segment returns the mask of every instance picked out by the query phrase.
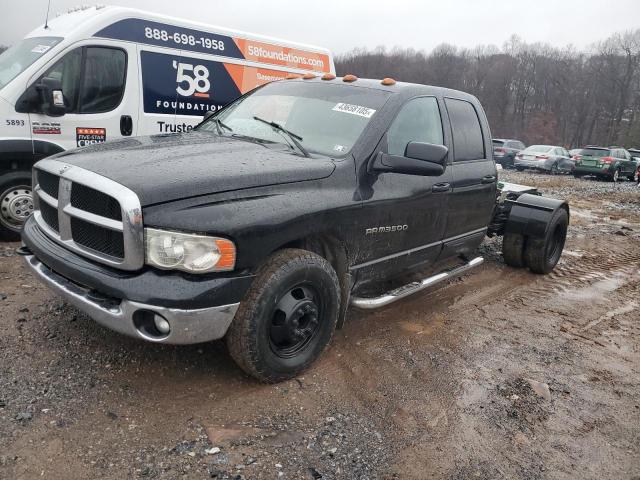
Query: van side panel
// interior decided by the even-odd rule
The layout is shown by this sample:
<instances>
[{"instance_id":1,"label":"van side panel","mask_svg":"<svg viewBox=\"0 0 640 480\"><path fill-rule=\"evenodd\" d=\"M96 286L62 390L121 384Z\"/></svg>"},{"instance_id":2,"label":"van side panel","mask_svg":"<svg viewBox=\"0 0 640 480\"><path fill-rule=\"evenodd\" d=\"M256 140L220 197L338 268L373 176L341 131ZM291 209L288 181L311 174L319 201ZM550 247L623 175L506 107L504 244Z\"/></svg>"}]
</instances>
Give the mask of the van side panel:
<instances>
[{"instance_id":1,"label":"van side panel","mask_svg":"<svg viewBox=\"0 0 640 480\"><path fill-rule=\"evenodd\" d=\"M116 22L98 31L94 36L119 40L180 50L184 52L192 52L254 62L281 67L314 71L322 73L333 73L333 63L329 55L325 52L315 51L301 47L293 47L235 36L223 35L216 33L177 26L145 19L127 18Z\"/></svg>"}]
</instances>

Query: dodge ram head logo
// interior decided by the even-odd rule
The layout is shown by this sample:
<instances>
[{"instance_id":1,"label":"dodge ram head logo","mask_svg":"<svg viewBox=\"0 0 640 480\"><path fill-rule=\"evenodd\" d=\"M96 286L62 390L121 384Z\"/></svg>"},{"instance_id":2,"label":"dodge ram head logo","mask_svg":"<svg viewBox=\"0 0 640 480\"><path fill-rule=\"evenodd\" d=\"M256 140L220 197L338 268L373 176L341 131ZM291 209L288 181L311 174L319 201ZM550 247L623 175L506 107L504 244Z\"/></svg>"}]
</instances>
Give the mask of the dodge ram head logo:
<instances>
[{"instance_id":1,"label":"dodge ram head logo","mask_svg":"<svg viewBox=\"0 0 640 480\"><path fill-rule=\"evenodd\" d=\"M210 98L209 92L210 88L209 71L204 65L194 65L187 63L180 63L173 60L173 68L177 70L176 79L177 86L176 91L179 95L187 97L193 96L203 98Z\"/></svg>"},{"instance_id":2,"label":"dodge ram head logo","mask_svg":"<svg viewBox=\"0 0 640 480\"><path fill-rule=\"evenodd\" d=\"M365 235L368 235L382 233L398 232L408 230L408 225L404 225L383 226L368 228L365 231Z\"/></svg>"}]
</instances>

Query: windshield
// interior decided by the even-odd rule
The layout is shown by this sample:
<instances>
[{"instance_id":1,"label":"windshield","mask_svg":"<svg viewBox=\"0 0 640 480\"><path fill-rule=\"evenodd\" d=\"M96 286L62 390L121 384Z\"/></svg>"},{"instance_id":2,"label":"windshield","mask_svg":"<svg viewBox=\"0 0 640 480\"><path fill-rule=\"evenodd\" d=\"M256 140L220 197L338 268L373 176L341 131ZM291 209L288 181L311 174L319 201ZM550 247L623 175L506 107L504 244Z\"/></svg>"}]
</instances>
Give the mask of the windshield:
<instances>
[{"instance_id":1,"label":"windshield","mask_svg":"<svg viewBox=\"0 0 640 480\"><path fill-rule=\"evenodd\" d=\"M63 39L59 37L36 37L34 38L27 38L8 49L0 55L0 90L54 46Z\"/></svg>"},{"instance_id":2,"label":"windshield","mask_svg":"<svg viewBox=\"0 0 640 480\"><path fill-rule=\"evenodd\" d=\"M265 144L285 144L298 153L307 152L336 157L346 155L352 148L371 119L384 104L390 94L385 91L344 85L280 81L269 84L238 100L202 124L197 130L215 132L222 135L250 137Z\"/></svg>"},{"instance_id":3,"label":"windshield","mask_svg":"<svg viewBox=\"0 0 640 480\"><path fill-rule=\"evenodd\" d=\"M545 153L549 151L553 147L546 145L534 145L526 148L523 152L530 153Z\"/></svg>"},{"instance_id":4,"label":"windshield","mask_svg":"<svg viewBox=\"0 0 640 480\"><path fill-rule=\"evenodd\" d=\"M589 156L601 158L609 155L609 150L607 149L600 149L588 148L586 149L582 149L580 150L580 154L584 156Z\"/></svg>"}]
</instances>

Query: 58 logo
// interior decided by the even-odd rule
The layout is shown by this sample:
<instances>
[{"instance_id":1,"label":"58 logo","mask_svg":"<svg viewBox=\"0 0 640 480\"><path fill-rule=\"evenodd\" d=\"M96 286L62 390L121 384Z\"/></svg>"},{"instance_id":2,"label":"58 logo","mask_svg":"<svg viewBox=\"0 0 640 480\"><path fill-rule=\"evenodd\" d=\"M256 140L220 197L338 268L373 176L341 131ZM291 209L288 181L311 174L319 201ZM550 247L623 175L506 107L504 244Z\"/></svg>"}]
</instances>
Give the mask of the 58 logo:
<instances>
[{"instance_id":1,"label":"58 logo","mask_svg":"<svg viewBox=\"0 0 640 480\"><path fill-rule=\"evenodd\" d=\"M174 60L172 68L177 69L176 82L178 85L176 91L179 95L187 97L192 96L204 98L209 98L210 83L209 76L209 70L203 65L194 65L186 63L180 63ZM186 89L182 87L186 85Z\"/></svg>"}]
</instances>

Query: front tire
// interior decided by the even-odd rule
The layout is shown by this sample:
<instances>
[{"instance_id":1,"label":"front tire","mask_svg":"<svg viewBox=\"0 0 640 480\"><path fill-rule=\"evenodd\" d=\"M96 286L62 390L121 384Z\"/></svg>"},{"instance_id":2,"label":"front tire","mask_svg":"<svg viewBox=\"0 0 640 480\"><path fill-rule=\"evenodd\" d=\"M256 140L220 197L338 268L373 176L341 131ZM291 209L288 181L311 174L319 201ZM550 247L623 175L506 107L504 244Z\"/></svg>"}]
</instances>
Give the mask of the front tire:
<instances>
[{"instance_id":1,"label":"front tire","mask_svg":"<svg viewBox=\"0 0 640 480\"><path fill-rule=\"evenodd\" d=\"M273 383L293 378L309 367L323 351L330 341L335 330L341 299L338 277L329 262L315 253L296 249L285 249L273 254L259 270L228 331L226 341L231 356L244 371L262 382Z\"/></svg>"},{"instance_id":2,"label":"front tire","mask_svg":"<svg viewBox=\"0 0 640 480\"><path fill-rule=\"evenodd\" d=\"M31 185L32 181L31 176L28 172L13 172L0 177L0 239L7 241L19 241L22 226L26 220L33 212L32 188Z\"/></svg>"},{"instance_id":3,"label":"front tire","mask_svg":"<svg viewBox=\"0 0 640 480\"><path fill-rule=\"evenodd\" d=\"M552 271L560 259L565 243L568 225L568 212L564 209L560 207L553 215L549 223L545 237L541 239L534 239L528 238L526 244L524 251L524 261L531 271L538 274L546 274Z\"/></svg>"}]
</instances>

